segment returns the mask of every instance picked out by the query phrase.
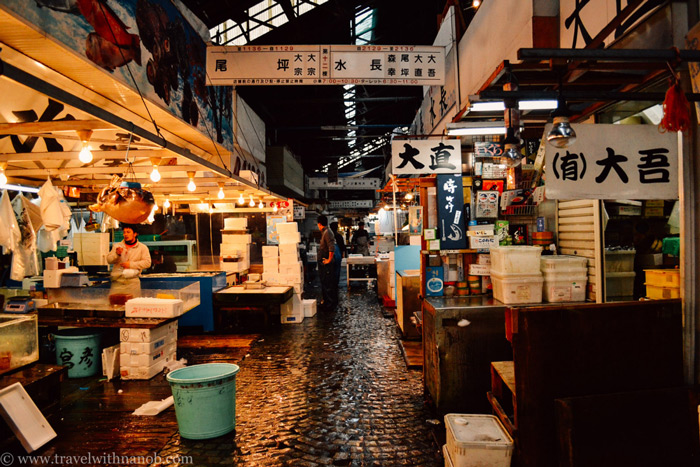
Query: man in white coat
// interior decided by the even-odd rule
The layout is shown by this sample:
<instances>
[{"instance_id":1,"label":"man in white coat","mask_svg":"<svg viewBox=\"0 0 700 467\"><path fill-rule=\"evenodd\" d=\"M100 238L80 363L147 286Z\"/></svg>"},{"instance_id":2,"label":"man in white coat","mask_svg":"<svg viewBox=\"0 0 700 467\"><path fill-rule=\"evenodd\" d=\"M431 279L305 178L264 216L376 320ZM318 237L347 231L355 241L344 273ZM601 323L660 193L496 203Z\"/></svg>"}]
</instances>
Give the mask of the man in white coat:
<instances>
[{"instance_id":1,"label":"man in white coat","mask_svg":"<svg viewBox=\"0 0 700 467\"><path fill-rule=\"evenodd\" d=\"M113 246L113 248L107 256L108 263L114 265L111 274L111 279L112 283L111 290L112 293L126 293L135 296L139 296L141 290L139 277L142 270L149 268L151 265L151 257L147 246L138 241L138 233L134 226L126 225L123 228L123 240Z\"/></svg>"}]
</instances>

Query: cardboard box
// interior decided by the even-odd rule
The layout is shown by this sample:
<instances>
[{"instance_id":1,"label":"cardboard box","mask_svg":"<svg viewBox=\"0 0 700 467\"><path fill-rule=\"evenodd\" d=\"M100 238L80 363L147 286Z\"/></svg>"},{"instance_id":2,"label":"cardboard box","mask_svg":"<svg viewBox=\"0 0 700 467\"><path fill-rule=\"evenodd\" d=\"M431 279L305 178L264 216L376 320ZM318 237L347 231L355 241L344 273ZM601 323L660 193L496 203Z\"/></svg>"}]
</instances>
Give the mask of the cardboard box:
<instances>
[{"instance_id":1,"label":"cardboard box","mask_svg":"<svg viewBox=\"0 0 700 467\"><path fill-rule=\"evenodd\" d=\"M126 367L149 367L176 353L176 343L174 342L156 350L149 354L145 353L141 354L133 354L126 352L120 352L120 365Z\"/></svg>"},{"instance_id":2,"label":"cardboard box","mask_svg":"<svg viewBox=\"0 0 700 467\"><path fill-rule=\"evenodd\" d=\"M150 379L159 373L163 371L167 363L176 360L176 354L171 354L173 355L166 356L154 364L148 367L144 366L120 366L120 375L123 380L141 380Z\"/></svg>"},{"instance_id":3,"label":"cardboard box","mask_svg":"<svg viewBox=\"0 0 700 467\"><path fill-rule=\"evenodd\" d=\"M120 345L119 353L124 353L132 355L147 354L151 354L166 347L166 345L171 344L176 342L177 338L176 334L169 334L156 340L149 342L121 342Z\"/></svg>"}]
</instances>

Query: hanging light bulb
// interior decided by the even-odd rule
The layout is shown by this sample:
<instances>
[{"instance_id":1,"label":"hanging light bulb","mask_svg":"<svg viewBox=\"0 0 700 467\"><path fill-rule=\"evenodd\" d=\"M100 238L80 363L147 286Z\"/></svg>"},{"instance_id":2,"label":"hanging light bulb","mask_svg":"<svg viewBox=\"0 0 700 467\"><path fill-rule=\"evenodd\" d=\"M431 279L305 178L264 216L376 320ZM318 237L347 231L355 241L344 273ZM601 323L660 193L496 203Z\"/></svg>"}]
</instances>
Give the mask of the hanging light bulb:
<instances>
[{"instance_id":1,"label":"hanging light bulb","mask_svg":"<svg viewBox=\"0 0 700 467\"><path fill-rule=\"evenodd\" d=\"M168 198L166 198L163 205L165 209L166 209L170 208L170 204L171 205Z\"/></svg>"},{"instance_id":2,"label":"hanging light bulb","mask_svg":"<svg viewBox=\"0 0 700 467\"><path fill-rule=\"evenodd\" d=\"M481 0L473 0L472 4L473 8L478 8L480 6L481 2Z\"/></svg>"},{"instance_id":3,"label":"hanging light bulb","mask_svg":"<svg viewBox=\"0 0 700 467\"><path fill-rule=\"evenodd\" d=\"M83 147L79 153L79 161L86 164L89 163L93 160L93 156L90 147L86 144L88 143L83 143Z\"/></svg>"},{"instance_id":4,"label":"hanging light bulb","mask_svg":"<svg viewBox=\"0 0 700 467\"><path fill-rule=\"evenodd\" d=\"M213 206L212 204L209 204L209 213L210 215L213 214L214 211Z\"/></svg>"},{"instance_id":5,"label":"hanging light bulb","mask_svg":"<svg viewBox=\"0 0 700 467\"><path fill-rule=\"evenodd\" d=\"M274 203L273 208L273 212L278 212L278 204L280 203Z\"/></svg>"},{"instance_id":6,"label":"hanging light bulb","mask_svg":"<svg viewBox=\"0 0 700 467\"><path fill-rule=\"evenodd\" d=\"M219 191L217 195L217 196L219 199L223 199L225 198L225 194L223 190L224 183L219 183Z\"/></svg>"},{"instance_id":7,"label":"hanging light bulb","mask_svg":"<svg viewBox=\"0 0 700 467\"><path fill-rule=\"evenodd\" d=\"M7 184L8 181L4 171L6 167L7 163L0 163L0 185L4 185Z\"/></svg>"},{"instance_id":8,"label":"hanging light bulb","mask_svg":"<svg viewBox=\"0 0 700 467\"><path fill-rule=\"evenodd\" d=\"M250 200L249 205L251 207L255 207L255 203L253 198L251 194L250 196Z\"/></svg>"},{"instance_id":9,"label":"hanging light bulb","mask_svg":"<svg viewBox=\"0 0 700 467\"><path fill-rule=\"evenodd\" d=\"M413 194L409 192L409 193L406 194L404 198L405 200L409 201L413 199Z\"/></svg>"},{"instance_id":10,"label":"hanging light bulb","mask_svg":"<svg viewBox=\"0 0 700 467\"><path fill-rule=\"evenodd\" d=\"M156 165L154 165L153 168L153 170L150 175L150 179L154 182L159 182L161 179L161 175Z\"/></svg>"},{"instance_id":11,"label":"hanging light bulb","mask_svg":"<svg viewBox=\"0 0 700 467\"><path fill-rule=\"evenodd\" d=\"M262 200L261 199L258 205L258 208L261 209L263 209L265 206Z\"/></svg>"},{"instance_id":12,"label":"hanging light bulb","mask_svg":"<svg viewBox=\"0 0 700 467\"><path fill-rule=\"evenodd\" d=\"M190 181L189 182L187 186L188 191L192 192L196 190L196 185L194 181L195 172L187 172Z\"/></svg>"},{"instance_id":13,"label":"hanging light bulb","mask_svg":"<svg viewBox=\"0 0 700 467\"><path fill-rule=\"evenodd\" d=\"M239 197L238 200L239 205L243 205L245 202L245 200L243 196L243 193L241 192Z\"/></svg>"},{"instance_id":14,"label":"hanging light bulb","mask_svg":"<svg viewBox=\"0 0 700 467\"><path fill-rule=\"evenodd\" d=\"M80 162L87 164L93 160L93 156L91 152L91 149L88 144L92 134L92 130L78 130L77 133L80 139L82 144L82 148L79 154L79 158Z\"/></svg>"},{"instance_id":15,"label":"hanging light bulb","mask_svg":"<svg viewBox=\"0 0 700 467\"><path fill-rule=\"evenodd\" d=\"M576 134L570 124L570 118L571 114L565 101L559 96L557 109L552 112L553 125L547 136L547 141L553 146L557 148L567 148L576 141Z\"/></svg>"}]
</instances>

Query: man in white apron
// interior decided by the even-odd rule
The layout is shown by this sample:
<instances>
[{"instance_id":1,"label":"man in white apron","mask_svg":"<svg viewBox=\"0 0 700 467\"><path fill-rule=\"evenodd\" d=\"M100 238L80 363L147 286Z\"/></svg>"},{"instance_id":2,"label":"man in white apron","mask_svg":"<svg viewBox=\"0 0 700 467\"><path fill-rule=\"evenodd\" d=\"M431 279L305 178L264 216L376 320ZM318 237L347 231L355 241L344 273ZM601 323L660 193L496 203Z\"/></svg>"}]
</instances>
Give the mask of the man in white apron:
<instances>
[{"instance_id":1,"label":"man in white apron","mask_svg":"<svg viewBox=\"0 0 700 467\"><path fill-rule=\"evenodd\" d=\"M113 248L107 256L108 263L114 265L111 274L111 289L110 293L124 293L132 295L135 297L140 295L141 290L139 277L142 270L149 268L151 265L151 257L147 246L138 241L138 234L135 227L126 225L123 228L123 239L121 242L114 244Z\"/></svg>"}]
</instances>

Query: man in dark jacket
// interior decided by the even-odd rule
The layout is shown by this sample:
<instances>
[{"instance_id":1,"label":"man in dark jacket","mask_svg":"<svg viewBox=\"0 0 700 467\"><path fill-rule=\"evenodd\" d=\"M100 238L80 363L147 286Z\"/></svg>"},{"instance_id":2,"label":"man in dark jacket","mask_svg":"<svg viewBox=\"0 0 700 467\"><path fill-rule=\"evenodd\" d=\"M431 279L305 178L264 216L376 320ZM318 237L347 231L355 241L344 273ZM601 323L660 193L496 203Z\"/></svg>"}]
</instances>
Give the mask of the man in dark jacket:
<instances>
[{"instance_id":1,"label":"man in dark jacket","mask_svg":"<svg viewBox=\"0 0 700 467\"><path fill-rule=\"evenodd\" d=\"M338 222L333 222L329 225L334 235L336 242L336 255L334 259L335 263L336 282L339 284L340 280L342 262L342 258L346 257L346 248L344 240L342 236L338 231Z\"/></svg>"},{"instance_id":2,"label":"man in dark jacket","mask_svg":"<svg viewBox=\"0 0 700 467\"><path fill-rule=\"evenodd\" d=\"M332 232L328 227L328 218L324 215L318 216L318 227L321 232L321 239L317 257L322 293L322 301L320 308L325 311L333 311L337 307L338 301L338 281L335 275L335 266L333 262L336 248L336 244L334 236Z\"/></svg>"}]
</instances>

